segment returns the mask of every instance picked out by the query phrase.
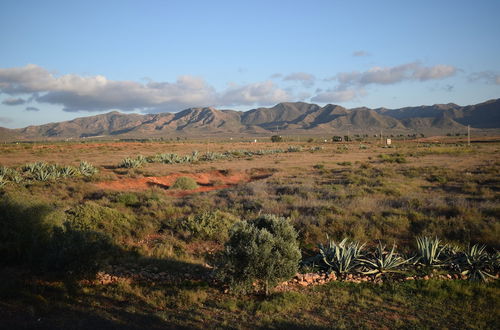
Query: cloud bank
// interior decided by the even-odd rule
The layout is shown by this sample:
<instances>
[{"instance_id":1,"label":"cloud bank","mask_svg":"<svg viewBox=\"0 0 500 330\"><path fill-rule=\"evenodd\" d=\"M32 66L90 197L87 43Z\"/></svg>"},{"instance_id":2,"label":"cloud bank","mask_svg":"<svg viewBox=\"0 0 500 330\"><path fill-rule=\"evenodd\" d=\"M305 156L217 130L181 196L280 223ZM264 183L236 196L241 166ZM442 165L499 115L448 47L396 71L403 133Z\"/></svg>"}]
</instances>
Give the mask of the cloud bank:
<instances>
[{"instance_id":1,"label":"cloud bank","mask_svg":"<svg viewBox=\"0 0 500 330\"><path fill-rule=\"evenodd\" d=\"M25 103L26 101L24 99L20 98L9 98L2 101L2 104L7 105L13 106L16 105L21 105Z\"/></svg>"},{"instance_id":2,"label":"cloud bank","mask_svg":"<svg viewBox=\"0 0 500 330\"><path fill-rule=\"evenodd\" d=\"M297 72L288 75L284 77L283 78L284 81L296 81L300 82L306 87L310 87L314 85L316 78L315 76L309 73L303 72Z\"/></svg>"},{"instance_id":3,"label":"cloud bank","mask_svg":"<svg viewBox=\"0 0 500 330\"><path fill-rule=\"evenodd\" d=\"M325 79L325 81L336 81L337 85L332 89L319 93L310 100L317 102L346 102L354 99L359 96L366 94L365 87L369 85L388 85L400 83L406 81L426 81L443 79L455 75L458 70L455 66L446 65L424 66L419 62L412 62L396 66L388 67L381 67L377 66L365 71L341 72L334 76Z\"/></svg>"},{"instance_id":4,"label":"cloud bank","mask_svg":"<svg viewBox=\"0 0 500 330\"><path fill-rule=\"evenodd\" d=\"M224 91L218 92L201 78L187 75L181 76L174 82L157 82L151 81L145 84L132 81L114 81L100 75L87 77L71 74L56 76L40 66L30 64L23 67L0 69L0 92L9 95L31 95L30 99L43 103L62 105L65 111L73 112L80 111L102 111L114 109L125 111L140 110L146 112L156 112L178 110L194 106L253 105L265 105L290 100L290 95L270 81L261 82L238 86L232 86ZM19 102L12 99L4 100L4 104Z\"/></svg>"},{"instance_id":5,"label":"cloud bank","mask_svg":"<svg viewBox=\"0 0 500 330\"><path fill-rule=\"evenodd\" d=\"M468 78L469 81L472 82L480 81L489 84L493 84L500 85L500 73L493 71L484 71L480 72L476 72L469 75Z\"/></svg>"}]
</instances>

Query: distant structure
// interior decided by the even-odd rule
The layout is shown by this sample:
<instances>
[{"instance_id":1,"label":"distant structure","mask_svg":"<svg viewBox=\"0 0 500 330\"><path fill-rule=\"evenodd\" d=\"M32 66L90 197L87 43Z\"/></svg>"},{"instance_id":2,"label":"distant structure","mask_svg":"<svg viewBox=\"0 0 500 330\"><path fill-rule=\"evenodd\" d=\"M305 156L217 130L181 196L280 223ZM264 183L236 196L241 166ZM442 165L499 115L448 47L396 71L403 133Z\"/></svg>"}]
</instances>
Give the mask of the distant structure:
<instances>
[{"instance_id":1,"label":"distant structure","mask_svg":"<svg viewBox=\"0 0 500 330\"><path fill-rule=\"evenodd\" d=\"M390 138L387 138L386 141L386 145L391 145L392 141Z\"/></svg>"},{"instance_id":2,"label":"distant structure","mask_svg":"<svg viewBox=\"0 0 500 330\"><path fill-rule=\"evenodd\" d=\"M332 141L335 142L342 142L343 140L344 139L340 136L333 136Z\"/></svg>"}]
</instances>

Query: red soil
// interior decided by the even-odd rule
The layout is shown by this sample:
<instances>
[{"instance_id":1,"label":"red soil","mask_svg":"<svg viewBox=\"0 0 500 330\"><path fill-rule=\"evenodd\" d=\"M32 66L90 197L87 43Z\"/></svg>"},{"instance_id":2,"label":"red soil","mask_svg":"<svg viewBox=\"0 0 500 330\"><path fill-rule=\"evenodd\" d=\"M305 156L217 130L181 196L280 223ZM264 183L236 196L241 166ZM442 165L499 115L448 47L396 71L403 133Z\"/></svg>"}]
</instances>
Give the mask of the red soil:
<instances>
[{"instance_id":1,"label":"red soil","mask_svg":"<svg viewBox=\"0 0 500 330\"><path fill-rule=\"evenodd\" d=\"M140 191L149 189L154 186L167 189L172 185L178 177L192 177L200 186L199 188L191 190L174 190L166 191L167 194L177 196L182 196L195 193L208 191L226 188L242 182L248 182L252 180L252 177L245 173L238 172L232 173L226 173L219 171L210 171L212 172L198 173L175 173L167 176L157 177L130 178L113 181L100 182L96 184L100 188L108 190L127 191Z\"/></svg>"}]
</instances>

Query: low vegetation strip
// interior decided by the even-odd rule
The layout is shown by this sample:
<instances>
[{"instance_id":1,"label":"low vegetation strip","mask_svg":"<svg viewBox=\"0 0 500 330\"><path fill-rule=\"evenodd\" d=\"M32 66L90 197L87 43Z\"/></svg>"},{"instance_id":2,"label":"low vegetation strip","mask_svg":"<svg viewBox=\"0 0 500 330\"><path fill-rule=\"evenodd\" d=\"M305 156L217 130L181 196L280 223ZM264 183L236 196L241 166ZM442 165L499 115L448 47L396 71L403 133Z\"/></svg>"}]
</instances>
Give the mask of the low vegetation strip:
<instances>
[{"instance_id":1,"label":"low vegetation strip","mask_svg":"<svg viewBox=\"0 0 500 330\"><path fill-rule=\"evenodd\" d=\"M12 183L16 184L21 183L27 183L37 181L52 181L66 178L82 176L83 177L91 177L97 173L98 169L91 164L85 161L81 161L78 167L67 165L61 165L42 162L29 163L17 168L11 168L3 166L0 166L0 188L8 183Z\"/></svg>"},{"instance_id":2,"label":"low vegetation strip","mask_svg":"<svg viewBox=\"0 0 500 330\"><path fill-rule=\"evenodd\" d=\"M226 160L237 159L247 157L259 156L272 154L289 153L306 151L313 152L321 150L323 149L320 147L315 147L305 148L301 146L290 146L285 149L264 149L256 151L244 150L231 150L220 153L218 152L206 152L201 154L197 151L194 151L190 154L182 156L175 153L161 153L146 157L142 155L140 155L133 157L128 157L122 160L118 165L118 167L125 168L137 168L142 166L147 163L179 164L186 164L200 162L207 162L219 160Z\"/></svg>"}]
</instances>

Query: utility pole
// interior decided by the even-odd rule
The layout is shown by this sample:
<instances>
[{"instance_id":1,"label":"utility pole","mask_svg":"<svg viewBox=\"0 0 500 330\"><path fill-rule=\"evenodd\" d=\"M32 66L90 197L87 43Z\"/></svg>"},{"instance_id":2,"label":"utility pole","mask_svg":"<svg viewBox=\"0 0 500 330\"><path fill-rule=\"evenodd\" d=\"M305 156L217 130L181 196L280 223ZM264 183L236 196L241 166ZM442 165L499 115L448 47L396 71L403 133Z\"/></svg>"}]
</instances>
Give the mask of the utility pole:
<instances>
[{"instance_id":1,"label":"utility pole","mask_svg":"<svg viewBox=\"0 0 500 330\"><path fill-rule=\"evenodd\" d=\"M380 141L383 146L383 141L382 130L380 132Z\"/></svg>"},{"instance_id":2,"label":"utility pole","mask_svg":"<svg viewBox=\"0 0 500 330\"><path fill-rule=\"evenodd\" d=\"M467 126L468 141L468 145L469 147L471 143L470 140L470 125Z\"/></svg>"}]
</instances>

